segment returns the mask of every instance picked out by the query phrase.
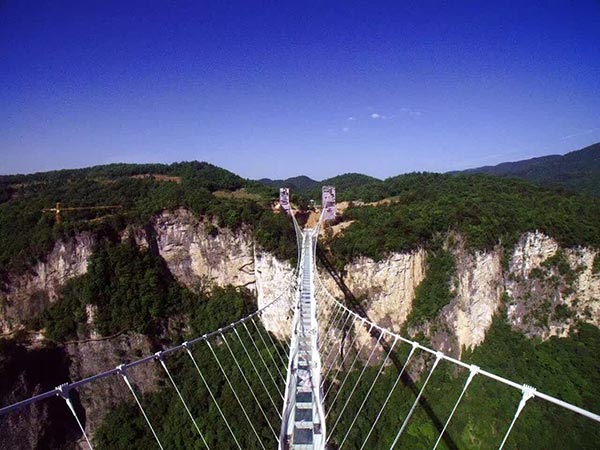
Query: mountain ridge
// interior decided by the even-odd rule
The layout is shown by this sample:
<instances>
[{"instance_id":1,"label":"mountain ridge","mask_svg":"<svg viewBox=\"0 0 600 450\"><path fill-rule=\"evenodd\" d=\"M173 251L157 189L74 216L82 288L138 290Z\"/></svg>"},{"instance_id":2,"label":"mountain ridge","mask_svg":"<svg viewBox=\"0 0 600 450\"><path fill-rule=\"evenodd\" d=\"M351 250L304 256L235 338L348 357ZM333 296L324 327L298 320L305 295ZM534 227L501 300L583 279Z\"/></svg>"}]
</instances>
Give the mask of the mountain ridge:
<instances>
[{"instance_id":1,"label":"mountain ridge","mask_svg":"<svg viewBox=\"0 0 600 450\"><path fill-rule=\"evenodd\" d=\"M562 155L550 155L509 162L504 162L497 165L480 167L457 171L448 172L452 174L473 174L480 173L505 177L514 177L549 186L560 187L570 191L596 196L600 196L600 143L596 143L578 150L572 151Z\"/></svg>"}]
</instances>

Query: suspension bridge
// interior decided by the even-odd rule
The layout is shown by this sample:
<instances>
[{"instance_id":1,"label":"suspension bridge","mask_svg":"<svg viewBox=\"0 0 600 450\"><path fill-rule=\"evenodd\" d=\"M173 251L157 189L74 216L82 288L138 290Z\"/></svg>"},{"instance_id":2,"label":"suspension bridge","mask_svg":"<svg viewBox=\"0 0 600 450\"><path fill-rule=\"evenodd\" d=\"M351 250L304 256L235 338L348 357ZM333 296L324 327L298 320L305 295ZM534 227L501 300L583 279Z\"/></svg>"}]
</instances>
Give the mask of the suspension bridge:
<instances>
[{"instance_id":1,"label":"suspension bridge","mask_svg":"<svg viewBox=\"0 0 600 450\"><path fill-rule=\"evenodd\" d=\"M329 292L316 267L317 240L322 220L313 228L301 229L292 212L291 217L296 232L299 262L289 286L262 308L228 325L177 345L78 381L66 382L56 388L0 409L0 420L10 420L10 416L57 397L62 400L74 424L80 432L82 448L94 449L94 431L76 402L102 380L117 379L124 386L145 425L145 431L158 449L177 448L161 431L160 418L150 414L135 375L136 368L152 364L162 373L173 402L178 402L187 419L194 444L187 448L217 448L298 450L351 449L403 449L403 439L420 406L434 423L435 434L420 448L449 449L457 448L449 431L474 380L482 379L516 392L518 397L511 410L502 412L508 419L489 448L504 449L523 411L534 400L579 415L589 421L589 427L600 427L600 415L539 391L530 385L518 383L457 359L386 329L353 310ZM450 406L442 418L436 415L425 399L427 388L443 363L465 380L451 395ZM184 361L193 369L203 394L199 396L182 387L178 371ZM278 317L281 322L291 324L287 338L277 338L263 326L268 315ZM207 427L203 414L210 410L218 420ZM217 438L212 427L222 429L225 437ZM400 411L398 397L408 389L411 396L404 395Z\"/></svg>"}]
</instances>

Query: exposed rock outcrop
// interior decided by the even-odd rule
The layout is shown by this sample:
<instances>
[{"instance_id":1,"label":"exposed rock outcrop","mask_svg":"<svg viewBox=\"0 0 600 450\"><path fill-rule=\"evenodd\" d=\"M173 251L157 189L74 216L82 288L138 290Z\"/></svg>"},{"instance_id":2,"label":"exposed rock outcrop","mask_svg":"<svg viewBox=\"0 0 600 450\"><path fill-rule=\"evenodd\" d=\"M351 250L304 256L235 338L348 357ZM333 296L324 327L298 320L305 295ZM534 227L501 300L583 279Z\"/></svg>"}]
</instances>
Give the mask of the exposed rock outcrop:
<instances>
[{"instance_id":1,"label":"exposed rock outcrop","mask_svg":"<svg viewBox=\"0 0 600 450\"><path fill-rule=\"evenodd\" d=\"M538 231L524 234L515 247L510 261L509 272L515 276L520 276L527 279L533 268L539 268L542 262L555 254L559 247L557 242L551 238Z\"/></svg>"},{"instance_id":2,"label":"exposed rock outcrop","mask_svg":"<svg viewBox=\"0 0 600 450\"><path fill-rule=\"evenodd\" d=\"M123 363L127 363L146 355L152 354L152 344L146 336L135 333L129 333L108 339L92 340L76 343L67 344L65 348L71 362L69 369L70 380L79 380L109 370ZM131 393L120 376L115 375L107 378L90 383L78 389L78 397L85 414L85 429L91 436L98 428L106 414L116 407L119 403L125 400L131 400ZM128 377L135 386L136 392L142 394L156 390L161 373L160 369L155 362L149 362L127 370ZM86 442L82 438L77 442L82 449L87 448Z\"/></svg>"},{"instance_id":3,"label":"exposed rock outcrop","mask_svg":"<svg viewBox=\"0 0 600 450\"><path fill-rule=\"evenodd\" d=\"M454 254L456 266L454 298L451 302L442 312L442 316L457 339L458 348L448 348L442 350L450 353L459 355L462 347L470 349L482 343L488 330L492 323L493 318L501 303L501 297L503 289L503 278L500 253L498 250L485 253L481 252L467 253L462 249Z\"/></svg>"},{"instance_id":4,"label":"exposed rock outcrop","mask_svg":"<svg viewBox=\"0 0 600 450\"><path fill-rule=\"evenodd\" d=\"M566 336L577 322L581 320L600 326L600 273L593 274L593 262L598 252L590 248L561 249L555 240L537 231L524 234L509 255L508 269L502 266L503 249L499 247L487 252L466 251L459 235L452 252L455 259L456 269L450 288L454 294L451 302L442 309L437 317L412 331L425 333L435 348L459 357L463 348L472 349L483 342L495 315L506 302L507 319L513 327L531 337L535 336L544 339L554 335ZM393 254L379 263L362 257L344 267L346 285L361 301L366 313L373 322L394 331L399 331L411 310L416 288L426 275L425 251L406 254ZM329 291L339 298L344 297L335 282L324 272L321 276ZM369 338L364 327L357 327L357 346ZM342 335L331 329L325 332L332 334Z\"/></svg>"},{"instance_id":5,"label":"exposed rock outcrop","mask_svg":"<svg viewBox=\"0 0 600 450\"><path fill-rule=\"evenodd\" d=\"M51 251L43 260L38 262L25 273L17 275L9 275L7 281L0 290L0 327L3 333L9 333L21 327L24 321L31 319L44 311L47 307L58 299L58 292L68 279L84 274L87 270L88 259L91 254L96 240L92 233L82 232L71 238L57 241Z\"/></svg>"},{"instance_id":6,"label":"exposed rock outcrop","mask_svg":"<svg viewBox=\"0 0 600 450\"><path fill-rule=\"evenodd\" d=\"M376 262L369 258L361 257L344 267L344 281L348 287L358 299L364 299L365 308L370 320L393 331L399 331L411 310L416 288L425 277L426 267L426 252L421 249L411 253L393 253L383 260ZM343 297L343 293L327 273L321 273L321 277L330 292L339 297Z\"/></svg>"},{"instance_id":7,"label":"exposed rock outcrop","mask_svg":"<svg viewBox=\"0 0 600 450\"><path fill-rule=\"evenodd\" d=\"M275 302L261 314L261 319L265 328L279 338L287 338L290 334L291 320L293 315L290 309L291 305L291 284L295 283L294 276L294 268L287 262L282 262L276 259L273 255L263 252L257 252L255 258L254 264L256 276L256 288L258 308L261 309L270 303Z\"/></svg>"},{"instance_id":8,"label":"exposed rock outcrop","mask_svg":"<svg viewBox=\"0 0 600 450\"><path fill-rule=\"evenodd\" d=\"M174 212L165 212L155 218L152 231L155 235L148 238L155 240L158 252L166 262L171 272L177 280L188 287L193 288L201 284L231 285L252 287L254 281L254 266L253 245L250 231L246 228L235 231L225 228L218 228L210 222L199 220L190 212L184 209L179 209Z\"/></svg>"},{"instance_id":9,"label":"exposed rock outcrop","mask_svg":"<svg viewBox=\"0 0 600 450\"><path fill-rule=\"evenodd\" d=\"M598 252L590 248L583 247L568 249L561 249L555 240L538 232L525 234L518 243L512 256L508 273L506 277L505 287L508 298L507 317L512 327L531 337L535 336L546 339L552 336L566 336L579 319L600 326L600 275L593 273L593 261Z\"/></svg>"},{"instance_id":10,"label":"exposed rock outcrop","mask_svg":"<svg viewBox=\"0 0 600 450\"><path fill-rule=\"evenodd\" d=\"M361 257L344 267L344 282L357 299L360 300L367 317L373 322L398 333L411 311L416 288L425 277L426 267L426 252L421 249L411 253L394 253L381 261L375 261L369 258ZM328 347L338 347L345 334L338 329L345 324L352 327L355 338L344 340L346 346L353 344L356 349L364 348L364 358L368 358L371 346L366 344L374 340L367 327L360 320L347 320L334 308L327 307L323 315L321 334ZM328 291L338 298L344 298L344 294L329 275L324 271L319 275ZM373 361L378 361L381 352L377 349ZM339 326L324 326L329 323Z\"/></svg>"}]
</instances>

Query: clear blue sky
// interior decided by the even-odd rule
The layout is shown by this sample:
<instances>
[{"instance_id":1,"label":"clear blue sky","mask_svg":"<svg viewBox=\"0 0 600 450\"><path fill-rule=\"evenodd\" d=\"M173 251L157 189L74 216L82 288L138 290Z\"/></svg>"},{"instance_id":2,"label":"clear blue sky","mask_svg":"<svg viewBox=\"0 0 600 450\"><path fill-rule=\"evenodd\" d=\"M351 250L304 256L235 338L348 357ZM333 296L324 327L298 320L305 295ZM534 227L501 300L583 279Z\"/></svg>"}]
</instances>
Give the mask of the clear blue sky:
<instances>
[{"instance_id":1,"label":"clear blue sky","mask_svg":"<svg viewBox=\"0 0 600 450\"><path fill-rule=\"evenodd\" d=\"M415 170L445 171L569 151L600 141L600 1L400 1L330 2L122 1L0 0L0 173L30 172L117 162L167 162L196 159L209 161L248 178L283 177L304 174L319 179L351 171L384 177Z\"/></svg>"}]
</instances>

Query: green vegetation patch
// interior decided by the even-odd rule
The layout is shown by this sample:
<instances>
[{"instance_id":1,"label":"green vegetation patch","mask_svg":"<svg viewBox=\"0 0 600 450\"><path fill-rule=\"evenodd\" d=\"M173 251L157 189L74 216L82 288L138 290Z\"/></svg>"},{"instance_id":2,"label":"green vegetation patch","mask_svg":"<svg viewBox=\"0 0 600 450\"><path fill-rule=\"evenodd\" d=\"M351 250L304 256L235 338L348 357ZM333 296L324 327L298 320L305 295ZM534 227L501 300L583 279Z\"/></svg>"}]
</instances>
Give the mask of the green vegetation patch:
<instances>
[{"instance_id":1,"label":"green vegetation patch","mask_svg":"<svg viewBox=\"0 0 600 450\"><path fill-rule=\"evenodd\" d=\"M367 196L367 200L376 200L387 197L395 197L391 205L352 207L345 211L343 219L355 221L332 244L333 253L345 263L362 254L379 260L391 251L409 251L420 246L427 247L434 238L451 230L459 231L466 239L467 247L474 249L489 249L500 243L511 249L523 232L539 230L555 238L564 246L588 245L600 248L600 200L546 189L524 181L480 175L463 175L457 176L423 173L416 173L390 178L377 185L381 192L375 196ZM357 199L366 197L371 185L367 184L355 190L352 196Z\"/></svg>"},{"instance_id":2,"label":"green vegetation patch","mask_svg":"<svg viewBox=\"0 0 600 450\"><path fill-rule=\"evenodd\" d=\"M167 165L158 164L142 165L118 164L75 170L56 171L30 175L0 176L0 275L12 271L22 271L48 253L56 241L82 231L104 234L122 230L128 223L145 227L154 215L181 207L187 208L196 214L216 221L219 226L236 229L244 224L265 227L268 233L260 236L259 243L267 249L275 251L282 260L297 253L290 250L280 241L290 237L282 228L291 228L291 224L280 219L262 219L264 215L272 216L270 201L276 193L258 183L247 181L232 173L206 163L192 162ZM61 202L61 224L56 223L54 211L42 212L43 208L53 208L57 202ZM98 206L121 205L120 209L88 209L72 211L64 208ZM235 191L243 188L247 196L223 195L223 191ZM288 241L293 248L296 240L292 238Z\"/></svg>"},{"instance_id":3,"label":"green vegetation patch","mask_svg":"<svg viewBox=\"0 0 600 450\"><path fill-rule=\"evenodd\" d=\"M494 321L483 344L463 354L462 360L517 382L530 384L541 391L594 412L600 411L600 360L596 357L600 351L600 330L590 325L583 325L568 338L552 338L544 342L528 339L497 317ZM521 397L520 391L479 375L475 377L456 411L438 448L483 450L498 448L511 421ZM568 450L595 450L600 439L600 428L596 422L538 399L531 399L526 405L504 448L514 450L531 450L557 448ZM385 369L370 393L368 402L351 429L350 424L377 376L378 366L367 367L352 397L348 388L343 389L336 400L330 415L328 431L333 445L339 445L350 429L343 448L360 448L369 430L397 377L411 346L403 344L397 347L397 361ZM396 448L423 449L432 448L464 385L469 372L442 360L429 382L421 399ZM389 448L403 421L412 406L432 363L431 358L421 377L406 379L396 387L380 417L375 431L370 437L365 448ZM353 386L363 367L355 367L346 382L347 386ZM329 408L337 394L337 383L326 399ZM332 427L347 400L346 411L335 428ZM344 379L346 373L342 372L337 378Z\"/></svg>"},{"instance_id":4,"label":"green vegetation patch","mask_svg":"<svg viewBox=\"0 0 600 450\"><path fill-rule=\"evenodd\" d=\"M452 298L450 287L451 278L455 272L455 263L453 255L449 252L445 250L439 250L436 252L430 252L427 259L427 270L425 279L419 285L416 289L412 309L407 319L406 326L413 326L426 320L431 320L435 318L441 309L449 303Z\"/></svg>"},{"instance_id":5,"label":"green vegetation patch","mask_svg":"<svg viewBox=\"0 0 600 450\"><path fill-rule=\"evenodd\" d=\"M225 334L225 338L212 338L210 343L220 363L236 391L243 406L238 403L219 366L206 342L199 342L190 347L201 372L223 412L231 424L235 437L243 449L257 450L262 448L258 440L267 448L277 448L275 437L279 431L279 401L274 406L269 398L280 399L278 392L261 360L269 361L272 370L272 361L282 362L279 369L285 372L283 348L278 346L266 346L261 342L271 342L266 331L257 321L255 326L249 323L247 329L240 327L237 335L230 332ZM165 361L210 448L237 448L236 442L229 431L198 372L185 351L165 356ZM141 400L145 410L165 448L193 450L204 447L188 415L166 376L161 387L155 392L144 395ZM95 448L115 450L137 448L154 448L156 444L136 404L131 400L122 403L109 413L95 433ZM252 311L246 291L226 289L200 301L192 315L193 336L217 329L236 320ZM266 418L248 388L242 372L251 385L265 413ZM255 425L258 439L243 412L242 407ZM231 356L229 347L237 357L242 373ZM250 353L256 365L246 356L244 346ZM129 374L135 383L135 373ZM258 344L256 348L252 343L252 339Z\"/></svg>"},{"instance_id":6,"label":"green vegetation patch","mask_svg":"<svg viewBox=\"0 0 600 450\"><path fill-rule=\"evenodd\" d=\"M592 273L595 274L596 274L600 273L600 254L596 254L594 258L594 259L592 267Z\"/></svg>"},{"instance_id":7,"label":"green vegetation patch","mask_svg":"<svg viewBox=\"0 0 600 450\"><path fill-rule=\"evenodd\" d=\"M41 324L45 327L49 338L58 341L74 339L80 334L84 334L87 328L85 306L89 304L95 306L94 326L100 334L107 336L120 332L130 330L152 335L159 321L181 309L185 294L173 278L163 260L146 249L140 249L131 238L121 243L102 242L90 258L86 274L67 283L60 294L62 298L44 313Z\"/></svg>"}]
</instances>

